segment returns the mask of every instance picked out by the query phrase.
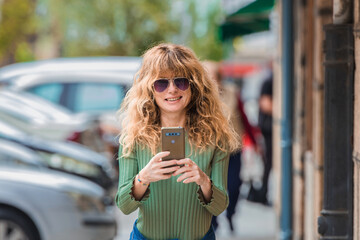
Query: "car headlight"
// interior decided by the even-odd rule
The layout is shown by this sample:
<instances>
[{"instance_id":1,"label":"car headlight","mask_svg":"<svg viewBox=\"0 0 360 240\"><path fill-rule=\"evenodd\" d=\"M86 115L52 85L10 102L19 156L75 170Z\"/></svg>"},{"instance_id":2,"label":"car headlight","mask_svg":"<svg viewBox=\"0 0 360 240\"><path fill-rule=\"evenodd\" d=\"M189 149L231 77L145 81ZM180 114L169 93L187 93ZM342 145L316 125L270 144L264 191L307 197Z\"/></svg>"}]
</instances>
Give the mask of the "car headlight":
<instances>
[{"instance_id":1,"label":"car headlight","mask_svg":"<svg viewBox=\"0 0 360 240\"><path fill-rule=\"evenodd\" d=\"M102 199L97 198L90 196L84 195L79 193L71 192L67 192L68 196L75 201L76 207L82 212L104 212L105 210L105 206L102 200Z\"/></svg>"},{"instance_id":2,"label":"car headlight","mask_svg":"<svg viewBox=\"0 0 360 240\"><path fill-rule=\"evenodd\" d=\"M77 174L92 177L98 176L100 173L100 169L95 165L91 163L88 163L77 160L63 155L57 154L53 154L39 151L39 152L44 159L45 163L52 168L58 169Z\"/></svg>"}]
</instances>

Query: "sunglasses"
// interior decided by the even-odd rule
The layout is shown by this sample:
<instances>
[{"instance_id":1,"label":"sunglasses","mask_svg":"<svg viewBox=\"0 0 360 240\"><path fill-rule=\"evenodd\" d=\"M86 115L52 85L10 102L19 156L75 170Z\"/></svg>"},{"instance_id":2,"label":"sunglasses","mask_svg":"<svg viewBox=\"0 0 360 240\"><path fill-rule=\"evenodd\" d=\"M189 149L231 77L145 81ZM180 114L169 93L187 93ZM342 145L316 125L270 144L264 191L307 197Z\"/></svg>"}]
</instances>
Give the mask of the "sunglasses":
<instances>
[{"instance_id":1,"label":"sunglasses","mask_svg":"<svg viewBox=\"0 0 360 240\"><path fill-rule=\"evenodd\" d=\"M155 91L160 92L161 92L165 91L168 87L170 83L171 79L172 80L175 86L179 89L183 91L187 90L189 87L189 81L187 78L183 77L175 77L177 78L169 79L164 79L166 78L156 80L153 84Z\"/></svg>"}]
</instances>

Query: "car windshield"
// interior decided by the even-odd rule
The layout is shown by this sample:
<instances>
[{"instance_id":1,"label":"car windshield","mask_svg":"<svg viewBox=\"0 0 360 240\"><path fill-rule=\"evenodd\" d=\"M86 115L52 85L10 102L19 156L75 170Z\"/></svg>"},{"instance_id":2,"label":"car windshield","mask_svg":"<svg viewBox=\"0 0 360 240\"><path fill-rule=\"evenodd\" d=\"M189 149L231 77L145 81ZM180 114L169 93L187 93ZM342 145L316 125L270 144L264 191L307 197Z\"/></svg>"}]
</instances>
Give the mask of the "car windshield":
<instances>
[{"instance_id":1,"label":"car windshield","mask_svg":"<svg viewBox=\"0 0 360 240\"><path fill-rule=\"evenodd\" d=\"M29 92L48 100L54 103L59 103L60 101L61 95L63 91L64 87L64 85L59 83L46 83L48 84L39 85L35 87L29 89Z\"/></svg>"},{"instance_id":2,"label":"car windshield","mask_svg":"<svg viewBox=\"0 0 360 240\"><path fill-rule=\"evenodd\" d=\"M79 84L77 94L75 98L74 104L74 112L93 112L114 111L118 109L124 97L124 86L117 84L89 83L84 84Z\"/></svg>"}]
</instances>

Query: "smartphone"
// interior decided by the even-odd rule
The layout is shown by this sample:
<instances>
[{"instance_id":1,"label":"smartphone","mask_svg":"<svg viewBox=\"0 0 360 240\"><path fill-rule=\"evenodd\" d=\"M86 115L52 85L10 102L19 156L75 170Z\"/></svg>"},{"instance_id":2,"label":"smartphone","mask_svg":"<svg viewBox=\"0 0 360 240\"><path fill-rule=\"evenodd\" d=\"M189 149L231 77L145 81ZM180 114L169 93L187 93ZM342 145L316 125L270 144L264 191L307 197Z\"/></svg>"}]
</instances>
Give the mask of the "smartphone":
<instances>
[{"instance_id":1,"label":"smartphone","mask_svg":"<svg viewBox=\"0 0 360 240\"><path fill-rule=\"evenodd\" d=\"M166 156L161 160L171 160L175 159L179 160L185 158L185 137L184 128L182 127L164 127L162 128L161 129L161 141L162 151L169 151L170 155Z\"/></svg>"}]
</instances>

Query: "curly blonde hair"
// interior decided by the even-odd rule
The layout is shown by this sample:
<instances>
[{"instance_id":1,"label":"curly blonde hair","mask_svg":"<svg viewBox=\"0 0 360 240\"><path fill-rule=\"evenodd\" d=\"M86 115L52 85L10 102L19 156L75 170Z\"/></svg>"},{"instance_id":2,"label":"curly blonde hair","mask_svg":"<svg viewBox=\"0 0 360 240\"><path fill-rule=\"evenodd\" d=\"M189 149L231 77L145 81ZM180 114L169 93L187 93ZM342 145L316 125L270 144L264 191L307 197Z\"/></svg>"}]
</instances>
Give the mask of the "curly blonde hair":
<instances>
[{"instance_id":1,"label":"curly blonde hair","mask_svg":"<svg viewBox=\"0 0 360 240\"><path fill-rule=\"evenodd\" d=\"M178 76L186 77L190 80L191 98L186 110L187 114L186 118L185 129L188 133L188 137L194 146L203 151L209 146L214 146L223 151L233 151L237 149L239 145L239 138L229 123L229 119L225 116L223 111L225 107L221 101L219 95L217 83L210 78L202 65L195 55L192 50L184 46L166 43L162 43L147 50L143 56L142 66L135 76L133 85L127 93L122 104L118 114L122 124L122 130L119 141L123 148L122 155L127 157L132 152L136 144L149 147L154 155L160 143L161 126L160 117L160 110L154 99L153 83L162 72L171 72Z\"/></svg>"}]
</instances>

